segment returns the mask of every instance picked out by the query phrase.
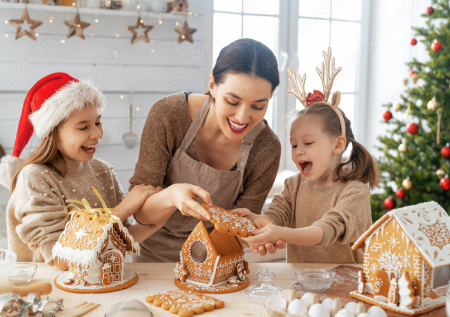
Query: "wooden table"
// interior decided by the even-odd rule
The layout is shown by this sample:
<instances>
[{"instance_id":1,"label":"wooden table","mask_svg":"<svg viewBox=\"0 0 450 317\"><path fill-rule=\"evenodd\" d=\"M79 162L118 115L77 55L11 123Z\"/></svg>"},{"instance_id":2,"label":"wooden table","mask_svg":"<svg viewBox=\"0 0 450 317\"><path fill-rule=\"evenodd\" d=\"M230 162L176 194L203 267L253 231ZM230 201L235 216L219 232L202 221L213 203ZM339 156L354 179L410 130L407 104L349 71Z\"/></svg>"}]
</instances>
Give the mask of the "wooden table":
<instances>
[{"instance_id":1,"label":"wooden table","mask_svg":"<svg viewBox=\"0 0 450 317\"><path fill-rule=\"evenodd\" d=\"M146 303L144 299L146 296L169 290L176 290L177 288L174 284L174 271L175 263L126 263L126 268L135 271L139 276L139 280L135 285L127 289L115 292L99 294L81 294L66 292L59 289L54 285L53 280L61 271L53 267L49 267L42 263L38 263L38 269L34 281L50 281L53 285L53 291L50 295L51 298L59 297L64 299L64 304L68 306L79 302L86 301L99 303L102 305L84 316L90 316L103 317L108 310L116 303L121 300L129 298L136 299ZM232 293L226 294L211 295L225 302L225 308L216 310L209 312L202 316L208 317L219 316L240 316L261 316L264 309L260 306L249 304L244 290ZM297 268L304 267L318 267L333 268L339 265L334 264L298 264L276 263L250 263L250 286L257 284L256 273L263 268L267 268L275 272L276 276L275 281L275 285L285 288L291 288L295 278L293 273ZM162 316L177 316L151 304L151 310L155 317ZM362 264L354 264L355 267L362 268ZM348 301L356 301L350 298L347 293ZM320 300L326 297L319 294Z\"/></svg>"}]
</instances>

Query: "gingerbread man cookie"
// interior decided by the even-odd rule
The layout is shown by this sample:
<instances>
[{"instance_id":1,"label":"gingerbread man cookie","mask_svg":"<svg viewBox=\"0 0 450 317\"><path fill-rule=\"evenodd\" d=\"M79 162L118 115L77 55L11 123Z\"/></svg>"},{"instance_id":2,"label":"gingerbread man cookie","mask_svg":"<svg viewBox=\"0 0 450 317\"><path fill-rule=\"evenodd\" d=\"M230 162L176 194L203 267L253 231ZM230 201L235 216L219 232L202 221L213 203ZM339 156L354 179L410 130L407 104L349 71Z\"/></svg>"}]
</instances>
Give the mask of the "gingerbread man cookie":
<instances>
[{"instance_id":1,"label":"gingerbread man cookie","mask_svg":"<svg viewBox=\"0 0 450 317\"><path fill-rule=\"evenodd\" d=\"M206 311L210 311L224 307L224 302L209 296L204 295L198 292L182 290L178 290L174 291L170 291L149 296L145 298L146 301L169 311L174 314L177 314L182 317L190 317L196 314L200 314Z\"/></svg>"},{"instance_id":2,"label":"gingerbread man cookie","mask_svg":"<svg viewBox=\"0 0 450 317\"><path fill-rule=\"evenodd\" d=\"M251 220L234 212L215 206L211 207L203 203L202 206L211 213L212 217L210 221L215 225L215 229L223 233L228 233L232 235L238 235L242 237L252 236L251 231L257 229Z\"/></svg>"}]
</instances>

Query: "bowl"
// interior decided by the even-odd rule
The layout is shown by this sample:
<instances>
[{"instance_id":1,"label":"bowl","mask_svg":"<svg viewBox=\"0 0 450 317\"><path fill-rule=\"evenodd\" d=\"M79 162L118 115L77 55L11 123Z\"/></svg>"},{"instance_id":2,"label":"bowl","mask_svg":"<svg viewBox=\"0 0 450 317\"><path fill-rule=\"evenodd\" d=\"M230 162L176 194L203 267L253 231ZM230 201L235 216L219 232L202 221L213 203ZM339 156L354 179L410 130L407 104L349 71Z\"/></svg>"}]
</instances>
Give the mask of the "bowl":
<instances>
[{"instance_id":1,"label":"bowl","mask_svg":"<svg viewBox=\"0 0 450 317\"><path fill-rule=\"evenodd\" d=\"M37 271L37 266L36 264L28 263L17 263L14 268L14 269L9 278L9 281L12 285L17 286L24 285L31 281L36 273Z\"/></svg>"},{"instance_id":2,"label":"bowl","mask_svg":"<svg viewBox=\"0 0 450 317\"><path fill-rule=\"evenodd\" d=\"M335 271L330 269L320 268L299 268L294 272L298 283L294 283L294 287L299 286L309 292L323 292L329 288L333 283L335 279L336 275Z\"/></svg>"},{"instance_id":3,"label":"bowl","mask_svg":"<svg viewBox=\"0 0 450 317\"><path fill-rule=\"evenodd\" d=\"M16 264L17 256L14 252L8 251L9 250L0 249L0 281L8 281L10 274L13 272L15 264Z\"/></svg>"}]
</instances>

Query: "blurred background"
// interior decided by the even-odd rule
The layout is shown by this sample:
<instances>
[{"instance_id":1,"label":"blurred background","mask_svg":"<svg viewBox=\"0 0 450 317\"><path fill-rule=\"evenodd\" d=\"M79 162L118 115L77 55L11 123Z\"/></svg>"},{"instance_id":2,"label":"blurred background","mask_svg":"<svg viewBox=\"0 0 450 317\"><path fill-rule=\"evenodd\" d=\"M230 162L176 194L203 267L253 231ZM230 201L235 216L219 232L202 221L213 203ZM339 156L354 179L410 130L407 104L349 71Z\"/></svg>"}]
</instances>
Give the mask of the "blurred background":
<instances>
[{"instance_id":1,"label":"blurred background","mask_svg":"<svg viewBox=\"0 0 450 317\"><path fill-rule=\"evenodd\" d=\"M8 155L12 153L21 107L27 92L37 80L53 72L62 71L81 79L92 79L107 97L107 106L102 119L105 131L96 156L112 164L123 187L127 188L138 157L140 135L149 109L159 98L181 91L204 93L208 90L208 80L216 58L223 47L239 38L253 38L267 45L277 57L282 82L272 98L266 118L281 140L283 149L279 176L268 199L269 204L272 194L281 191L284 179L297 171L291 161L289 140L286 136L285 121L287 113L300 106L294 96L285 94L288 87L286 67L296 66L297 71L308 73L306 90L321 89L321 83L315 69L323 60L321 52L332 46L337 66L343 68L332 89L342 92L341 107L352 122L356 139L370 150L374 156L380 155L375 148L376 136L383 132L384 127L380 122L383 103L395 103L403 89L403 80L410 70L404 63L415 57L420 59L426 53L424 47L411 47L409 42L413 35L412 27L425 23L420 16L430 4L428 0L363 0L192 0L186 1L144 0L31 0L26 4L30 18L43 23L35 29L35 40L25 35L16 40L16 27L8 21L21 18L26 5L24 1L0 2L0 144ZM0 188L0 248L6 247L5 211L9 194L5 188ZM75 21L77 12L82 22L91 24L83 30L84 39L76 35L68 38L69 27L63 21ZM137 31L144 38L132 44L132 33L126 26L136 26L140 17L144 26L153 25L146 37L141 28ZM34 136L21 156L26 156L38 145L38 139ZM130 131L138 136L135 141L131 140L127 147L122 136ZM186 22L191 29L192 43L180 30ZM282 260L284 255L280 252L273 260Z\"/></svg>"}]
</instances>

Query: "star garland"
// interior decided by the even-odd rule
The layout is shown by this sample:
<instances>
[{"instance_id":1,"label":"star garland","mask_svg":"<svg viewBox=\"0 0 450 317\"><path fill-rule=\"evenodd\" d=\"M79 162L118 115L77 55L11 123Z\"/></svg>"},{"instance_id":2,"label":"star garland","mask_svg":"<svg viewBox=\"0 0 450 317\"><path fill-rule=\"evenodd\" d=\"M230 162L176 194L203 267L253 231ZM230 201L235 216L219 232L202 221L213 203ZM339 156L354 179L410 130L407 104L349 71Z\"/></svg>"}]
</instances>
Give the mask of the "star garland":
<instances>
[{"instance_id":1,"label":"star garland","mask_svg":"<svg viewBox=\"0 0 450 317\"><path fill-rule=\"evenodd\" d=\"M16 36L15 38L16 40L20 38L25 35L26 35L31 38L31 39L36 40L36 34L35 29L39 27L42 23L42 21L32 20L29 16L27 9L27 5L25 3L25 7L20 20L16 20L14 19L9 21L13 26L17 28ZM19 24L23 24L26 20L28 24L31 24L30 31L26 30L22 30L22 26Z\"/></svg>"}]
</instances>

